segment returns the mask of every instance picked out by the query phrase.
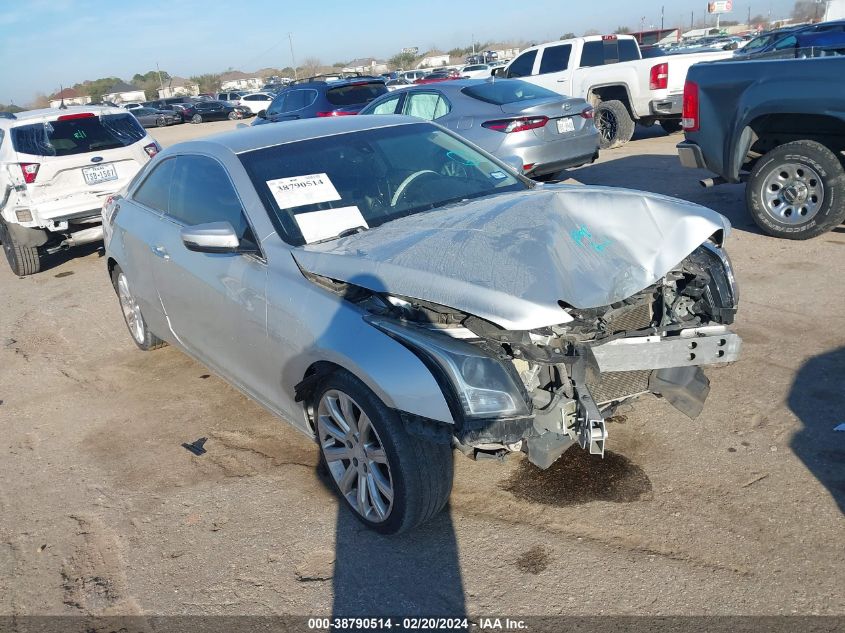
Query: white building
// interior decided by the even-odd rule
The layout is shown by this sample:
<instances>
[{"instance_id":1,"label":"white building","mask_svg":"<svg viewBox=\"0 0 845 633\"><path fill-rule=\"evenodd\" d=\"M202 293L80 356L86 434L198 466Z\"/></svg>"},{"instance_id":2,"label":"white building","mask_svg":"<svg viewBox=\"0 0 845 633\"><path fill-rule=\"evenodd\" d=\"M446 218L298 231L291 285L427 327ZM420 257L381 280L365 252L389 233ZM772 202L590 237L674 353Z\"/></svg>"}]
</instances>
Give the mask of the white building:
<instances>
[{"instance_id":1,"label":"white building","mask_svg":"<svg viewBox=\"0 0 845 633\"><path fill-rule=\"evenodd\" d=\"M450 61L449 55L435 52L430 52L419 61L416 66L417 69L426 68L434 68L449 65Z\"/></svg>"},{"instance_id":2,"label":"white building","mask_svg":"<svg viewBox=\"0 0 845 633\"><path fill-rule=\"evenodd\" d=\"M197 96L199 93L199 85L184 78L178 77L173 77L168 81L168 85L158 91L158 95L161 99L174 97L187 96Z\"/></svg>"},{"instance_id":3,"label":"white building","mask_svg":"<svg viewBox=\"0 0 845 633\"><path fill-rule=\"evenodd\" d=\"M108 92L103 95L103 101L109 101L118 104L143 101L147 99L144 91L123 82L121 82L110 87Z\"/></svg>"},{"instance_id":4,"label":"white building","mask_svg":"<svg viewBox=\"0 0 845 633\"><path fill-rule=\"evenodd\" d=\"M66 105L85 105L90 104L92 100L90 96L81 94L73 88L67 88L53 95L50 99L50 108L58 108L63 103Z\"/></svg>"},{"instance_id":5,"label":"white building","mask_svg":"<svg viewBox=\"0 0 845 633\"><path fill-rule=\"evenodd\" d=\"M378 75L388 71L388 67L386 62L372 58L362 58L351 61L341 70L348 73L355 72L363 74Z\"/></svg>"},{"instance_id":6,"label":"white building","mask_svg":"<svg viewBox=\"0 0 845 633\"><path fill-rule=\"evenodd\" d=\"M256 90L261 88L265 83L263 77L252 76L240 71L229 71L221 75L221 91L248 90Z\"/></svg>"}]
</instances>

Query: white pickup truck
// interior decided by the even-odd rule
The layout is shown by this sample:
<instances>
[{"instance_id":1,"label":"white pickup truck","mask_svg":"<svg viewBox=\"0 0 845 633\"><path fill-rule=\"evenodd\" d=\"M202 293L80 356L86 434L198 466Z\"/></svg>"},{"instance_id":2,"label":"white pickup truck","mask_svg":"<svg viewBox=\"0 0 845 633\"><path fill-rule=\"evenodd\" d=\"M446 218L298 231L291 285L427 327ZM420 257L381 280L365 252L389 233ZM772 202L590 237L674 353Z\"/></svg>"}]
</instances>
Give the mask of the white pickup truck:
<instances>
[{"instance_id":1,"label":"white pickup truck","mask_svg":"<svg viewBox=\"0 0 845 633\"><path fill-rule=\"evenodd\" d=\"M596 35L557 41L533 46L523 51L496 75L529 81L566 96L584 98L595 107L595 123L600 132L600 147L604 149L622 146L632 138L636 122L648 126L657 122L669 133L680 131L683 89L688 68L697 62L718 60L732 56L731 50L671 55L643 59L636 39L629 35Z\"/></svg>"}]
</instances>

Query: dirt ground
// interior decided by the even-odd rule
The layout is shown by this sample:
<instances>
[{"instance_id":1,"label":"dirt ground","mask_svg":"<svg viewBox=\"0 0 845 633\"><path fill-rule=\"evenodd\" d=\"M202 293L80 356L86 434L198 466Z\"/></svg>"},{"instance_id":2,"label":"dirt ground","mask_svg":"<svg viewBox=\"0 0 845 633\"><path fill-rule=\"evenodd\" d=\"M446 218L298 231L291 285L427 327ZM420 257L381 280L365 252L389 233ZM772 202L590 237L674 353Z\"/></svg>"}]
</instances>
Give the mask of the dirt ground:
<instances>
[{"instance_id":1,"label":"dirt ground","mask_svg":"<svg viewBox=\"0 0 845 633\"><path fill-rule=\"evenodd\" d=\"M51 258L44 272L21 280L0 268L0 615L53 614L443 614L553 615L558 614L845 614L845 433L833 431L845 418L845 226L810 242L792 242L761 236L744 211L742 186L699 188L700 172L680 168L674 147L680 138L651 127L622 149L604 152L599 163L569 172L576 182L637 188L686 198L724 212L736 227L728 243L741 287L741 304L736 329L745 341L740 362L708 371L713 387L702 416L691 422L661 400L645 397L610 424L609 452L603 460L573 449L548 471L540 472L518 456L500 463L471 461L456 454L456 480L448 510L429 525L402 537L384 538L366 531L337 502L316 473L316 446L173 347L145 354L132 345L96 246ZM163 144L235 127L225 122L153 131ZM194 456L181 445L207 436L206 455Z\"/></svg>"}]
</instances>

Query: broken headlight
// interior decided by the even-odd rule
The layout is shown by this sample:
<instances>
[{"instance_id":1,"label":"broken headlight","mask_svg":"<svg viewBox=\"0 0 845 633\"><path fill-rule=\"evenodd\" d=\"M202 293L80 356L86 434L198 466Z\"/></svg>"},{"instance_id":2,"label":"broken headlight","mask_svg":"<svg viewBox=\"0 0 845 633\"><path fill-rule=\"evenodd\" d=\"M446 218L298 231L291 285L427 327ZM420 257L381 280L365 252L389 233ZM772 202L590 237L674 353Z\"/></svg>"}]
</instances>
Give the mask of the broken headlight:
<instances>
[{"instance_id":1,"label":"broken headlight","mask_svg":"<svg viewBox=\"0 0 845 633\"><path fill-rule=\"evenodd\" d=\"M369 323L434 362L446 376L456 392L465 416L479 418L520 416L530 414L522 390L518 387L514 378L497 359L485 354L483 350L464 341L411 326L405 326L391 320L367 317Z\"/></svg>"}]
</instances>

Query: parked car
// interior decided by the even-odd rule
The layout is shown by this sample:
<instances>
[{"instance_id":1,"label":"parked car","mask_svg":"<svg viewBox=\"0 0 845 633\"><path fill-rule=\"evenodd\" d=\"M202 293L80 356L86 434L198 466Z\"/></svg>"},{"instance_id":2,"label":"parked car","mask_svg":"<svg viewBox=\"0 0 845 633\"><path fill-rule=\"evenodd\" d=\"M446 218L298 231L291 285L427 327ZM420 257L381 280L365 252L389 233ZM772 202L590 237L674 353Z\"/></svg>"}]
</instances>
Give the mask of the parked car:
<instances>
[{"instance_id":1,"label":"parked car","mask_svg":"<svg viewBox=\"0 0 845 633\"><path fill-rule=\"evenodd\" d=\"M754 221L766 234L789 239L808 239L822 234L845 222L845 176L842 153L845 148L845 87L839 79L845 75L845 56L806 59L734 61L697 65L690 69L684 96L684 118L685 140L677 146L681 162L686 167L704 168L718 175L702 181L703 185L746 182L746 205Z\"/></svg>"},{"instance_id":2,"label":"parked car","mask_svg":"<svg viewBox=\"0 0 845 633\"><path fill-rule=\"evenodd\" d=\"M492 68L489 64L475 64L462 67L459 75L464 78L479 79L484 79L490 77Z\"/></svg>"},{"instance_id":3,"label":"parked car","mask_svg":"<svg viewBox=\"0 0 845 633\"><path fill-rule=\"evenodd\" d=\"M423 70L409 70L404 72L400 74L406 79L413 82L429 74L429 71Z\"/></svg>"},{"instance_id":4,"label":"parked car","mask_svg":"<svg viewBox=\"0 0 845 633\"><path fill-rule=\"evenodd\" d=\"M191 118L191 123L197 124L208 121L228 119L231 120L242 119L252 114L248 108L242 106L230 104L218 101L200 101L192 105L194 113Z\"/></svg>"},{"instance_id":5,"label":"parked car","mask_svg":"<svg viewBox=\"0 0 845 633\"><path fill-rule=\"evenodd\" d=\"M177 122L177 116L174 112L146 107L133 109L131 112L145 128L154 127L165 127L173 124ZM178 122L181 122L181 117L178 117Z\"/></svg>"},{"instance_id":6,"label":"parked car","mask_svg":"<svg viewBox=\"0 0 845 633\"><path fill-rule=\"evenodd\" d=\"M121 107L127 110L131 110L143 107L143 104L139 102L129 102L121 105Z\"/></svg>"},{"instance_id":7,"label":"parked car","mask_svg":"<svg viewBox=\"0 0 845 633\"><path fill-rule=\"evenodd\" d=\"M237 104L249 110L251 114L257 114L258 112L266 110L274 98L274 94L266 92L262 92L260 93L251 93L243 95L239 100Z\"/></svg>"},{"instance_id":8,"label":"parked car","mask_svg":"<svg viewBox=\"0 0 845 633\"><path fill-rule=\"evenodd\" d=\"M388 91L391 91L413 85L414 83L404 78L395 79L387 80L385 84Z\"/></svg>"},{"instance_id":9,"label":"parked car","mask_svg":"<svg viewBox=\"0 0 845 633\"><path fill-rule=\"evenodd\" d=\"M380 97L361 111L361 115L403 114L437 122L503 160L518 159L521 172L530 177L540 179L552 177L563 169L593 162L598 156L598 133L593 122L592 107L580 98L566 98L539 86L518 80L462 80L412 87Z\"/></svg>"},{"instance_id":10,"label":"parked car","mask_svg":"<svg viewBox=\"0 0 845 633\"><path fill-rule=\"evenodd\" d=\"M636 39L628 34L583 37L547 43L525 49L502 71L504 77L522 79L542 86L559 94L582 97L593 105L602 148L619 147L631 140L637 122L647 125L658 123L669 133L680 131L683 87L688 68L698 62L722 59L732 56L729 51L711 52L663 57L658 60L642 59Z\"/></svg>"},{"instance_id":11,"label":"parked car","mask_svg":"<svg viewBox=\"0 0 845 633\"><path fill-rule=\"evenodd\" d=\"M427 521L445 505L453 482L452 446L473 457L524 451L531 462L545 469L574 444L602 456L607 440L606 419L620 403L652 391L691 417L699 414L710 387L701 366L736 360L741 342L729 329L737 308L737 292L723 242L730 226L723 216L692 203L637 191L536 184L512 172L505 164L443 128L411 118L373 116L301 121L233 132L168 148L124 192L104 206L105 261L132 339L144 351L171 344L188 353L316 441L320 457L343 503L367 526L382 533L399 533Z\"/></svg>"},{"instance_id":12,"label":"parked car","mask_svg":"<svg viewBox=\"0 0 845 633\"><path fill-rule=\"evenodd\" d=\"M415 80L413 83L417 85L423 85L427 84L461 79L461 75L456 71L446 70L436 71L428 74L421 78Z\"/></svg>"},{"instance_id":13,"label":"parked car","mask_svg":"<svg viewBox=\"0 0 845 633\"><path fill-rule=\"evenodd\" d=\"M317 117L336 117L356 114L371 101L389 91L381 78L353 77L331 81L316 80L312 81L295 82L276 96L272 103L264 113L260 113L253 123L254 126L270 123Z\"/></svg>"},{"instance_id":14,"label":"parked car","mask_svg":"<svg viewBox=\"0 0 845 633\"><path fill-rule=\"evenodd\" d=\"M794 50L798 47L798 38L805 35L828 33L842 33L845 29L845 20L832 21L798 26L764 33L752 39L743 47L735 51L733 57L738 60L764 57L777 56L785 50Z\"/></svg>"},{"instance_id":15,"label":"parked car","mask_svg":"<svg viewBox=\"0 0 845 633\"><path fill-rule=\"evenodd\" d=\"M175 103L164 107L163 109L169 109L179 116L183 122L190 121L195 113L195 110L192 103Z\"/></svg>"},{"instance_id":16,"label":"parked car","mask_svg":"<svg viewBox=\"0 0 845 633\"><path fill-rule=\"evenodd\" d=\"M63 109L53 108L6 114L0 119L0 237L8 263L17 276L39 273L42 256L65 248L102 240L100 209L105 199L126 185L160 148L131 114L122 108L89 106L73 106Z\"/></svg>"},{"instance_id":17,"label":"parked car","mask_svg":"<svg viewBox=\"0 0 845 633\"><path fill-rule=\"evenodd\" d=\"M216 94L216 100L238 105L241 98L249 93L246 91L229 91L225 92L221 92Z\"/></svg>"}]
</instances>

